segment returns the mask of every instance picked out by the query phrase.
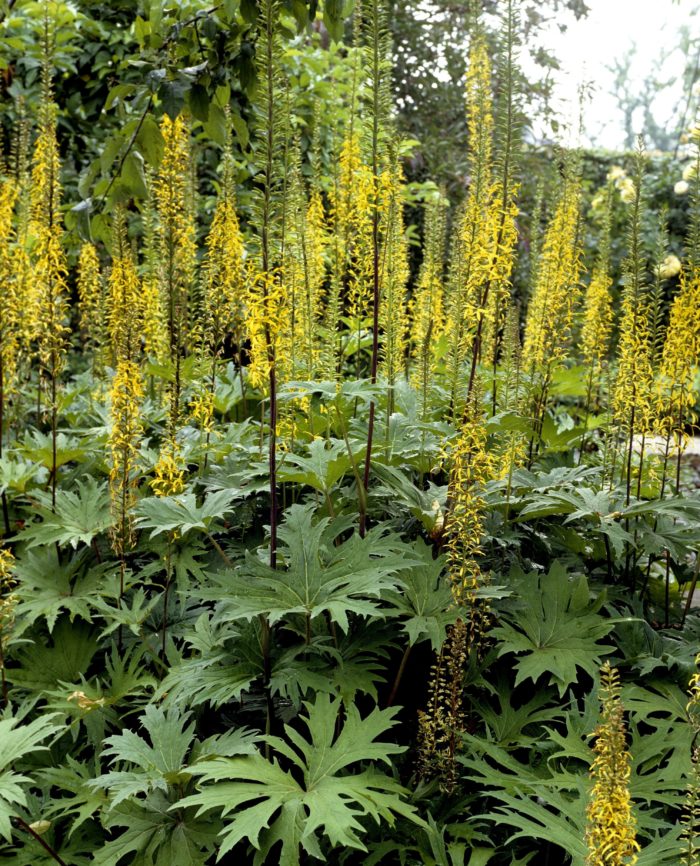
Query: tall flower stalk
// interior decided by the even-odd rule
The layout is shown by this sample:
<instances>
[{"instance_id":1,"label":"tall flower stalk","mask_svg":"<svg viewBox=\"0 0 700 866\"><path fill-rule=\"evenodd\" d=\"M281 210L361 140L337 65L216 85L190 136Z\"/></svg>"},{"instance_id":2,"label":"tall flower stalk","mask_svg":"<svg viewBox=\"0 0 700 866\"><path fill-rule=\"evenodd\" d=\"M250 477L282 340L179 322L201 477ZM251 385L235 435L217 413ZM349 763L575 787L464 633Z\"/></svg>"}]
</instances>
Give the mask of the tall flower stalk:
<instances>
[{"instance_id":1,"label":"tall flower stalk","mask_svg":"<svg viewBox=\"0 0 700 866\"><path fill-rule=\"evenodd\" d=\"M15 233L13 222L14 208L18 193L17 186L13 179L0 180L0 285L5 287L4 300L0 305L0 459L3 455L7 399L17 372L18 356L18 302L12 264ZM6 534L11 535L8 505L5 490L2 494L2 508Z\"/></svg>"},{"instance_id":2,"label":"tall flower stalk","mask_svg":"<svg viewBox=\"0 0 700 866\"><path fill-rule=\"evenodd\" d=\"M55 508L57 473L58 386L64 368L69 331L68 324L68 307L67 264L62 245L63 233L61 213L60 159L56 134L56 106L52 99L48 66L45 62L43 73L43 92L39 114L38 135L35 143L31 185L31 222L29 231L34 239L32 259L32 278L35 286L37 315L41 323L36 332L36 343L41 375L46 376L49 382L49 408L52 442L52 458L50 478L52 504Z\"/></svg>"},{"instance_id":3,"label":"tall flower stalk","mask_svg":"<svg viewBox=\"0 0 700 866\"><path fill-rule=\"evenodd\" d=\"M418 393L422 420L427 420L430 404L430 396L437 359L437 347L444 331L444 261L446 238L446 216L447 202L441 193L429 201L425 209L425 234L423 248L423 259L417 283L414 289L411 307L411 358L410 373L411 383Z\"/></svg>"},{"instance_id":4,"label":"tall flower stalk","mask_svg":"<svg viewBox=\"0 0 700 866\"><path fill-rule=\"evenodd\" d=\"M605 662L601 670L600 700L601 704L601 720L595 732L594 757L590 770L590 775L593 785L587 810L586 846L588 850L586 866L634 866L640 846L636 840L636 821L633 814L629 786L631 771L631 759L627 748L624 710L620 698L620 685L618 671Z\"/></svg>"},{"instance_id":5,"label":"tall flower stalk","mask_svg":"<svg viewBox=\"0 0 700 866\"><path fill-rule=\"evenodd\" d=\"M408 337L407 304L406 291L409 274L407 245L404 228L403 209L403 173L396 154L392 154L390 162L381 179L381 192L384 203L382 207L382 242L380 268L380 306L379 325L382 336L380 348L378 373L387 384L387 436L390 416L394 409L394 387L398 377L405 371L407 364L406 356Z\"/></svg>"},{"instance_id":6,"label":"tall flower stalk","mask_svg":"<svg viewBox=\"0 0 700 866\"><path fill-rule=\"evenodd\" d=\"M576 160L569 158L566 173L555 209L545 233L535 283L527 312L523 349L523 370L527 377L531 395L531 411L533 430L530 449L531 460L540 441L553 372L568 355L575 306L579 296L580 250L579 232L580 184Z\"/></svg>"},{"instance_id":7,"label":"tall flower stalk","mask_svg":"<svg viewBox=\"0 0 700 866\"><path fill-rule=\"evenodd\" d=\"M78 304L81 336L84 346L91 346L96 356L102 348L103 310L102 284L99 259L94 243L86 242L81 247L78 261L77 278Z\"/></svg>"},{"instance_id":8,"label":"tall flower stalk","mask_svg":"<svg viewBox=\"0 0 700 866\"><path fill-rule=\"evenodd\" d=\"M624 265L624 287L618 346L618 361L612 401L614 416L626 439L626 454L623 475L626 486L626 504L631 498L635 433L647 433L652 419L652 395L653 371L651 358L650 311L649 295L645 277L645 265L641 234L644 209L642 186L644 167L644 157L641 148L637 152L633 185L633 197L630 207L627 236L627 255Z\"/></svg>"},{"instance_id":9,"label":"tall flower stalk","mask_svg":"<svg viewBox=\"0 0 700 866\"><path fill-rule=\"evenodd\" d=\"M597 257L584 298L581 331L581 356L584 366L588 371L584 409L584 428L580 448L580 457L584 454L588 423L591 410L598 401L603 385L604 375L607 368L614 317L611 290L610 261L612 189L608 189L607 202L603 217L603 225L599 236Z\"/></svg>"},{"instance_id":10,"label":"tall flower stalk","mask_svg":"<svg viewBox=\"0 0 700 866\"><path fill-rule=\"evenodd\" d=\"M154 194L159 220L159 243L161 288L166 314L170 363L172 368L172 380L169 397L170 401L169 418L170 432L173 436L180 418L182 385L181 376L182 359L186 350L189 324L188 301L194 287L196 255L195 230L191 205L191 167L188 129L182 114L172 120L166 113L161 120L161 130L164 141L164 150L159 172L154 185Z\"/></svg>"},{"instance_id":11,"label":"tall flower stalk","mask_svg":"<svg viewBox=\"0 0 700 866\"><path fill-rule=\"evenodd\" d=\"M379 365L379 343L381 291L381 252L380 229L381 213L380 168L383 155L390 102L390 38L386 22L386 11L382 0L371 0L362 8L365 37L365 59L368 71L369 97L367 107L369 114L369 149L372 172L371 219L371 343L370 384L376 385ZM369 488L376 408L375 400L370 401L363 478L365 497ZM361 507L359 518L359 530L362 537L366 531L366 510Z\"/></svg>"}]
</instances>

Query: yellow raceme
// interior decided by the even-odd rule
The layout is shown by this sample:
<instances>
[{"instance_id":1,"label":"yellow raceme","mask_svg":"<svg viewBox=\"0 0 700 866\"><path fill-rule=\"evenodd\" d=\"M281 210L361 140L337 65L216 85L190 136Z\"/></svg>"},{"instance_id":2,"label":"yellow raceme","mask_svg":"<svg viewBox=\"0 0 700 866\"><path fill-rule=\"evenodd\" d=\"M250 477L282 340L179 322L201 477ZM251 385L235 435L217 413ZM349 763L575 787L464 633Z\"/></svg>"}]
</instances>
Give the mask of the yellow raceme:
<instances>
[{"instance_id":1,"label":"yellow raceme","mask_svg":"<svg viewBox=\"0 0 700 866\"><path fill-rule=\"evenodd\" d=\"M150 483L151 488L157 497L175 496L185 492L185 474L180 447L175 439L168 439L162 444L158 460L154 467L154 476Z\"/></svg>"},{"instance_id":2,"label":"yellow raceme","mask_svg":"<svg viewBox=\"0 0 700 866\"><path fill-rule=\"evenodd\" d=\"M132 511L135 502L138 483L138 455L142 433L141 406L144 392L140 369L135 361L128 359L120 359L117 365L110 392L110 414L111 424L108 443L110 458L109 484L112 519L110 535L113 550L121 558L133 546L134 538Z\"/></svg>"},{"instance_id":3,"label":"yellow raceme","mask_svg":"<svg viewBox=\"0 0 700 866\"><path fill-rule=\"evenodd\" d=\"M80 327L84 341L99 347L104 312L99 258L94 244L87 242L81 246L78 262L76 285L78 293L78 303L80 319Z\"/></svg>"},{"instance_id":4,"label":"yellow raceme","mask_svg":"<svg viewBox=\"0 0 700 866\"><path fill-rule=\"evenodd\" d=\"M629 786L631 770L631 759L627 749L624 711L620 698L620 685L618 672L606 662L601 669L600 699L601 703L601 720L595 732L594 757L590 770L590 776L593 784L587 809L587 824L586 837L587 853L586 866L634 866L640 846L636 840L636 821L633 814Z\"/></svg>"},{"instance_id":5,"label":"yellow raceme","mask_svg":"<svg viewBox=\"0 0 700 866\"><path fill-rule=\"evenodd\" d=\"M545 234L537 274L537 279L527 313L523 349L523 367L536 380L544 379L554 365L562 361L567 355L574 310L579 293L578 284L580 268L580 249L577 230L579 217L580 190L578 182L573 179L566 183Z\"/></svg>"},{"instance_id":6,"label":"yellow raceme","mask_svg":"<svg viewBox=\"0 0 700 866\"><path fill-rule=\"evenodd\" d=\"M658 430L664 435L670 436L675 435L680 441L684 435L684 423L692 418L697 396L695 384L700 364L700 274L692 274L682 271L679 291L671 304L669 321L662 352L659 374L656 384L656 409Z\"/></svg>"}]
</instances>

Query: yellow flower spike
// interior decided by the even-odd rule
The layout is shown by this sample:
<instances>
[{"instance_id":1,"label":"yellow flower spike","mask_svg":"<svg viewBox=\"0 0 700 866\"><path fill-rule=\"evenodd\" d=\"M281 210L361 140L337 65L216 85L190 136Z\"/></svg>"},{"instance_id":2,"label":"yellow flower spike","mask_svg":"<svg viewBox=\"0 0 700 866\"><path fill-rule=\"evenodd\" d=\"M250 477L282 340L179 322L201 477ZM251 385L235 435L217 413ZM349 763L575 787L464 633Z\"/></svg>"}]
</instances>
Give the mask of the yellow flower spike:
<instances>
[{"instance_id":1,"label":"yellow flower spike","mask_svg":"<svg viewBox=\"0 0 700 866\"><path fill-rule=\"evenodd\" d=\"M103 317L101 274L98 255L94 244L87 242L81 246L78 263L77 278L78 303L80 318L80 326L84 342L89 343L98 348L101 344Z\"/></svg>"},{"instance_id":2,"label":"yellow flower spike","mask_svg":"<svg viewBox=\"0 0 700 866\"><path fill-rule=\"evenodd\" d=\"M204 433L211 433L214 428L214 393L209 390L200 390L191 400L189 406L190 412L192 419Z\"/></svg>"},{"instance_id":3,"label":"yellow flower spike","mask_svg":"<svg viewBox=\"0 0 700 866\"><path fill-rule=\"evenodd\" d=\"M577 179L567 179L551 220L546 230L533 293L527 312L523 350L524 368L537 380L546 379L553 365L566 358L575 302L579 296L578 285L580 266L580 247L577 230L579 217L580 187Z\"/></svg>"},{"instance_id":4,"label":"yellow flower spike","mask_svg":"<svg viewBox=\"0 0 700 866\"><path fill-rule=\"evenodd\" d=\"M140 283L126 233L125 216L123 210L118 209L114 222L113 261L108 280L107 322L112 354L115 364L120 360L136 360L139 354L142 329L142 300Z\"/></svg>"},{"instance_id":5,"label":"yellow flower spike","mask_svg":"<svg viewBox=\"0 0 700 866\"><path fill-rule=\"evenodd\" d=\"M493 101L491 90L491 66L486 42L482 34L477 33L473 39L469 57L466 94L467 102L467 121L471 146L469 157L469 188L458 224L458 235L452 255L452 264L445 301L446 320L445 329L449 342L446 363L453 416L458 417L464 405L464 399L474 384L474 374L485 341L490 363L498 351L498 335L509 296L514 243L516 237L514 189L503 189L503 182L494 183L493 136L494 132ZM472 371L464 376L464 362L471 357Z\"/></svg>"},{"instance_id":6,"label":"yellow flower spike","mask_svg":"<svg viewBox=\"0 0 700 866\"><path fill-rule=\"evenodd\" d=\"M149 484L157 497L175 496L185 491L185 471L182 465L182 458L178 443L172 438L163 443L158 460L154 468L154 477Z\"/></svg>"},{"instance_id":7,"label":"yellow flower spike","mask_svg":"<svg viewBox=\"0 0 700 866\"><path fill-rule=\"evenodd\" d=\"M218 197L206 243L206 256L204 268L204 289L205 337L214 355L220 351L220 345L227 333L232 332L238 343L244 316L245 294L245 275L244 268L245 250L236 210L234 160L229 152L223 158L221 190Z\"/></svg>"},{"instance_id":8,"label":"yellow flower spike","mask_svg":"<svg viewBox=\"0 0 700 866\"><path fill-rule=\"evenodd\" d=\"M448 491L449 508L445 526L448 572L455 604L464 608L469 627L468 637L470 646L477 643L488 616L488 609L476 599L475 592L486 580L478 564L478 559L482 552L481 543L484 530L485 503L484 498L484 486L493 474L493 459L487 448L487 435L478 408L479 389L477 388L472 398L453 451Z\"/></svg>"},{"instance_id":9,"label":"yellow flower spike","mask_svg":"<svg viewBox=\"0 0 700 866\"><path fill-rule=\"evenodd\" d=\"M695 383L700 364L700 275L691 275L682 270L680 288L671 305L669 321L663 348L659 373L656 386L656 401L657 425L659 433L668 438L675 437L678 449L682 446L685 438L685 421L692 415L697 396Z\"/></svg>"},{"instance_id":10,"label":"yellow flower spike","mask_svg":"<svg viewBox=\"0 0 700 866\"><path fill-rule=\"evenodd\" d=\"M600 370L607 359L614 318L611 293L612 281L605 267L596 267L593 272L591 281L586 291L584 304L583 321L581 333L581 352L584 365L589 369Z\"/></svg>"},{"instance_id":11,"label":"yellow flower spike","mask_svg":"<svg viewBox=\"0 0 700 866\"><path fill-rule=\"evenodd\" d=\"M248 370L248 378L252 387L265 391L269 383L269 376L272 359L276 356L278 343L282 335L286 292L282 280L282 275L279 269L269 273L258 272L251 263L248 268L247 316L246 325L251 346L250 351L250 364Z\"/></svg>"},{"instance_id":12,"label":"yellow flower spike","mask_svg":"<svg viewBox=\"0 0 700 866\"><path fill-rule=\"evenodd\" d=\"M587 809L586 845L588 850L585 866L634 866L640 847L636 840L636 820L633 815L629 787L631 768L631 758L627 749L624 710L620 698L620 682L617 670L606 661L601 669L600 699L601 703L601 720L594 734L596 738L594 746L595 757L590 768L590 775L593 785Z\"/></svg>"},{"instance_id":13,"label":"yellow flower spike","mask_svg":"<svg viewBox=\"0 0 700 866\"><path fill-rule=\"evenodd\" d=\"M700 669L700 653L695 659L696 673L691 677L688 688L688 702L686 708L688 722L694 734L694 743L691 753L691 768L687 782L682 821L683 829L681 836L682 842L681 850L682 854L680 862L684 866L700 866L700 748L696 743L700 730Z\"/></svg>"},{"instance_id":14,"label":"yellow flower spike","mask_svg":"<svg viewBox=\"0 0 700 866\"><path fill-rule=\"evenodd\" d=\"M383 213L380 225L383 241L380 257L382 264L380 274L380 289L381 297L379 321L381 340L379 359L379 375L387 380L391 388L404 368L408 335L408 324L406 300L406 287L409 275L408 250L404 229L402 193L403 189L403 172L396 158L391 167L381 178L382 188ZM389 392L388 412L393 411L393 391Z\"/></svg>"},{"instance_id":15,"label":"yellow flower spike","mask_svg":"<svg viewBox=\"0 0 700 866\"><path fill-rule=\"evenodd\" d=\"M116 555L121 557L132 548L134 541L132 510L135 503L136 489L138 485L138 454L142 432L141 413L141 402L143 398L143 387L139 365L132 360L122 359L118 363L111 389L110 400L111 427L108 444L110 456L109 489L113 524L110 533L112 547Z\"/></svg>"},{"instance_id":16,"label":"yellow flower spike","mask_svg":"<svg viewBox=\"0 0 700 866\"><path fill-rule=\"evenodd\" d=\"M410 306L411 320L411 383L419 393L423 418L429 407L429 393L437 358L436 348L444 331L444 293L443 282L446 223L446 200L440 195L427 205L425 217L425 236L423 261Z\"/></svg>"},{"instance_id":17,"label":"yellow flower spike","mask_svg":"<svg viewBox=\"0 0 700 866\"><path fill-rule=\"evenodd\" d=\"M8 549L4 547L0 547L0 594L13 584L13 576L15 565L15 558L12 552Z\"/></svg>"},{"instance_id":18,"label":"yellow flower spike","mask_svg":"<svg viewBox=\"0 0 700 866\"><path fill-rule=\"evenodd\" d=\"M196 339L196 326L191 328L188 302L194 288L196 264L196 236L192 205L191 166L188 128L182 115L173 120L165 113L161 121L164 149L159 172L154 184L154 197L159 219L158 241L160 270L160 282L167 327L167 338L171 364L175 367L170 397L170 434L175 435L180 411L180 367L184 349Z\"/></svg>"},{"instance_id":19,"label":"yellow flower spike","mask_svg":"<svg viewBox=\"0 0 700 866\"><path fill-rule=\"evenodd\" d=\"M68 310L67 264L62 246L60 166L60 160L55 126L57 109L46 92L42 104L39 117L39 133L35 143L31 181L30 221L29 232L34 240L31 262L31 298L26 299L35 306L33 316L39 361L47 375L55 382L63 370L69 330L67 326Z\"/></svg>"},{"instance_id":20,"label":"yellow flower spike","mask_svg":"<svg viewBox=\"0 0 700 866\"><path fill-rule=\"evenodd\" d=\"M14 206L18 196L18 186L11 180L0 181L0 285L5 287L3 300L0 304L0 359L2 363L2 379L0 389L7 393L13 381L17 365L18 345L18 327L21 317L21 305L17 290L14 243L16 235L13 225Z\"/></svg>"},{"instance_id":21,"label":"yellow flower spike","mask_svg":"<svg viewBox=\"0 0 700 866\"><path fill-rule=\"evenodd\" d=\"M331 212L333 225L334 245L332 260L336 281L347 286L348 307L350 315L361 320L367 317L371 300L372 274L372 219L375 200L375 181L370 167L362 161L359 133L354 132L343 141L339 161L339 174L337 188L331 190ZM328 326L335 329L337 322L329 322Z\"/></svg>"}]
</instances>

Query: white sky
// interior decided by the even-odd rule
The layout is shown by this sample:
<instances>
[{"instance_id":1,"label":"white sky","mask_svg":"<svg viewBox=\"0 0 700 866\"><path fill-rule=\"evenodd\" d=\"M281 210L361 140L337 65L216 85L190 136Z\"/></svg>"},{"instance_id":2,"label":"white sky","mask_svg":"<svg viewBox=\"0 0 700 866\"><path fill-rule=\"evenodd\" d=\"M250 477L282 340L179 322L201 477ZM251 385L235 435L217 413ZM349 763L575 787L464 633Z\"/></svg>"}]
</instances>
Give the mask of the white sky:
<instances>
[{"instance_id":1,"label":"white sky","mask_svg":"<svg viewBox=\"0 0 700 866\"><path fill-rule=\"evenodd\" d=\"M589 82L593 85L593 96L584 106L584 143L615 149L623 146L624 132L616 102L609 92L614 86L614 74L606 67L636 44L637 49L631 72L631 81L637 89L658 62L663 80L681 76L684 65L683 55L679 47L681 26L689 26L692 36L700 36L699 0L586 0L591 10L587 17L578 22L571 15L568 30L563 34L553 25L542 41L559 57L562 71L555 74L557 98L560 102L563 116L568 117L574 129L578 127L578 92L582 83ZM654 115L665 120L674 114L682 115L685 102L681 81L677 81L675 85L664 91L654 107ZM636 132L641 132L641 118L635 119Z\"/></svg>"}]
</instances>

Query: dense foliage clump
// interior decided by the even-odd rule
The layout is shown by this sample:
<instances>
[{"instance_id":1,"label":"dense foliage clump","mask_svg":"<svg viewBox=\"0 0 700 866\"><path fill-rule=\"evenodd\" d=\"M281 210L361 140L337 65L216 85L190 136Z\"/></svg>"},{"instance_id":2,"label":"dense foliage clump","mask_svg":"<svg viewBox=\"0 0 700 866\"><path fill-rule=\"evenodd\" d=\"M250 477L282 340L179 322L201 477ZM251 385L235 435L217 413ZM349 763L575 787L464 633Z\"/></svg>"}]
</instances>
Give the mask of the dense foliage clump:
<instances>
[{"instance_id":1,"label":"dense foliage clump","mask_svg":"<svg viewBox=\"0 0 700 866\"><path fill-rule=\"evenodd\" d=\"M518 4L509 1L497 41L477 16L470 20L465 119L469 181L460 202L434 184L405 181L410 148L392 106L390 22L379 0L357 5L343 46L342 9L326 1L327 34L294 36L308 21L306 5L266 1L192 10L179 29L202 28L201 52L213 51L222 21L249 46L251 61L213 81L214 54L198 72L171 62L153 79L132 132L106 139L103 179L89 153L73 200L76 157L63 154L62 122L75 108L61 103L53 72L62 59L58 8L42 3L43 70L29 109L13 104L18 121L0 169L0 607L0 853L11 863L122 866L307 863L644 866L698 863L698 618L696 612L700 507L691 460L700 367L700 133L687 149L688 207L670 235L668 212L655 210L655 167L641 147L599 178L576 149L557 153L557 172L543 168L536 204L523 171ZM165 47L152 6L132 26L155 57ZM309 109L306 61L333 112ZM107 107L141 90L131 81L113 86Z\"/></svg>"}]
</instances>

